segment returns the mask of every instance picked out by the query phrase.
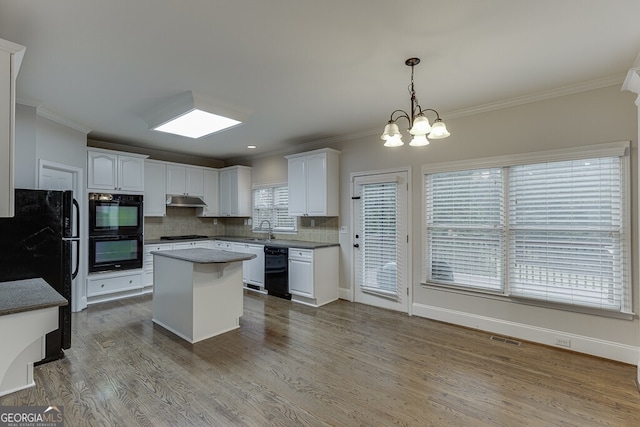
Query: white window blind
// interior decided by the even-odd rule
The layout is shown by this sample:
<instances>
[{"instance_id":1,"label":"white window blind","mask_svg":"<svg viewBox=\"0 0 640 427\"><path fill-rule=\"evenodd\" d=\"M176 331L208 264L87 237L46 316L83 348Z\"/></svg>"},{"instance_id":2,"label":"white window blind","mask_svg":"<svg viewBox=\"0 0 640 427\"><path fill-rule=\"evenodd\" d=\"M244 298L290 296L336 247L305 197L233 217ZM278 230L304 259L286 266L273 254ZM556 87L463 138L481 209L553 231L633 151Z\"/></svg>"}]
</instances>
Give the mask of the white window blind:
<instances>
[{"instance_id":1,"label":"white window blind","mask_svg":"<svg viewBox=\"0 0 640 427\"><path fill-rule=\"evenodd\" d=\"M359 241L358 261L360 265L358 269L364 276L360 282L362 291L397 300L401 297L398 292L398 257L400 253L398 249L399 239L398 231L397 182L383 182L381 183L366 183L361 186L359 219L362 232Z\"/></svg>"},{"instance_id":2,"label":"white window blind","mask_svg":"<svg viewBox=\"0 0 640 427\"><path fill-rule=\"evenodd\" d=\"M624 264L622 190L620 160L617 156L601 158L515 166L511 168L509 179L510 205L510 291L512 295L561 303L624 311Z\"/></svg>"},{"instance_id":3,"label":"white window blind","mask_svg":"<svg viewBox=\"0 0 640 427\"><path fill-rule=\"evenodd\" d=\"M426 221L426 236L427 272L429 281L453 284L463 287L502 291L504 287L504 209L502 168L487 168L425 175Z\"/></svg>"},{"instance_id":4,"label":"white window blind","mask_svg":"<svg viewBox=\"0 0 640 427\"><path fill-rule=\"evenodd\" d=\"M628 144L609 144L587 149L594 157L578 159L578 150L572 159L568 151L557 152L560 159L554 159L552 152L543 160L544 154L536 153L535 159L523 157L518 165L509 157L506 165L477 169L461 169L457 164L452 172L425 172L425 257L427 282L466 288L474 291L500 293L517 298L603 310L631 313L632 305L629 265L630 253L629 243Z\"/></svg>"},{"instance_id":5,"label":"white window blind","mask_svg":"<svg viewBox=\"0 0 640 427\"><path fill-rule=\"evenodd\" d=\"M288 216L288 186L271 187L257 188L253 190L253 217L252 219L254 231L268 231L268 226L262 222L267 220L271 225L272 231L289 232L296 231L296 224L295 217Z\"/></svg>"}]
</instances>

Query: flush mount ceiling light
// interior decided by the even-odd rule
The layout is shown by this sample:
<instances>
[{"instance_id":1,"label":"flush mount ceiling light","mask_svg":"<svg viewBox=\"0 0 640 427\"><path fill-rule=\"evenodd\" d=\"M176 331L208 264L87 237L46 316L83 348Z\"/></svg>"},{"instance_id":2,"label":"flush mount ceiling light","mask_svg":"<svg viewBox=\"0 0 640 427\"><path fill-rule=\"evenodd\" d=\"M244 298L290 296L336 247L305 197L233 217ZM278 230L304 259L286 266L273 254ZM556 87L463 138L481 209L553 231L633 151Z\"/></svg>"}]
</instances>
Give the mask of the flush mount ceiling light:
<instances>
[{"instance_id":1,"label":"flush mount ceiling light","mask_svg":"<svg viewBox=\"0 0 640 427\"><path fill-rule=\"evenodd\" d=\"M411 67L411 82L409 86L409 90L411 103L411 116L403 110L397 110L393 111L381 137L381 139L385 141L384 146L389 147L396 147L404 145L404 143L396 121L401 118L407 119L409 123L409 133L413 136L409 145L414 146L424 146L429 144L427 137L434 139L440 139L448 137L451 134L447 131L445 123L441 120L438 111L431 109L422 109L417 99L414 88L414 67L420 63L420 58L410 58L405 61L406 65ZM424 113L430 111L436 114L436 118L432 126ZM395 119L393 115L399 113Z\"/></svg>"},{"instance_id":2,"label":"flush mount ceiling light","mask_svg":"<svg viewBox=\"0 0 640 427\"><path fill-rule=\"evenodd\" d=\"M188 91L175 96L166 101L147 121L151 130L174 134L191 138L199 138L240 124L246 120L246 113L234 108L215 102L203 95Z\"/></svg>"}]
</instances>

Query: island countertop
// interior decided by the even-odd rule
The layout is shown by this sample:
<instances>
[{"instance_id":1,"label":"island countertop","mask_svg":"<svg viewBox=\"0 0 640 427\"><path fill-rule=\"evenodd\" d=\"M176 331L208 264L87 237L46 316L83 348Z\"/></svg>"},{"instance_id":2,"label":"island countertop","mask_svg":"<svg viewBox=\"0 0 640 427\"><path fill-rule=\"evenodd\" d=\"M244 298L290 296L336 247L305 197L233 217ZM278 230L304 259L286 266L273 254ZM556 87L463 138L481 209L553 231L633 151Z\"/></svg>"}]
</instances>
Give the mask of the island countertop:
<instances>
[{"instance_id":1,"label":"island countertop","mask_svg":"<svg viewBox=\"0 0 640 427\"><path fill-rule=\"evenodd\" d=\"M191 248L189 249L182 249L162 251L152 251L151 254L200 264L226 263L249 260L257 257L255 254L244 253L202 248Z\"/></svg>"},{"instance_id":2,"label":"island countertop","mask_svg":"<svg viewBox=\"0 0 640 427\"><path fill-rule=\"evenodd\" d=\"M59 306L66 306L69 302L63 297L41 278L34 278L21 280L4 282L0 283L0 315L5 315L35 310Z\"/></svg>"}]
</instances>

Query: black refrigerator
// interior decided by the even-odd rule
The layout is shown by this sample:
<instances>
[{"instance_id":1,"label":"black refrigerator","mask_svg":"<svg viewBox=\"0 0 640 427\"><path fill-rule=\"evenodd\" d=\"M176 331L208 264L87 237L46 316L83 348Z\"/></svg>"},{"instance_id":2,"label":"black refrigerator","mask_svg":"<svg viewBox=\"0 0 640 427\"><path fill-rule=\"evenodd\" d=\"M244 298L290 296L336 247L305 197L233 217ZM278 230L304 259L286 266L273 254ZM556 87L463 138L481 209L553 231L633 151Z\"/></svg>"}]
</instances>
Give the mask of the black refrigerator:
<instances>
[{"instance_id":1,"label":"black refrigerator","mask_svg":"<svg viewBox=\"0 0 640 427\"><path fill-rule=\"evenodd\" d=\"M63 358L64 354L63 350L71 347L71 293L72 281L77 273L77 263L79 259L79 210L72 191L60 191L15 189L15 214L13 218L0 218L0 287L2 282L41 277L70 303L59 308L59 328L46 335L46 356L39 364Z\"/></svg>"}]
</instances>

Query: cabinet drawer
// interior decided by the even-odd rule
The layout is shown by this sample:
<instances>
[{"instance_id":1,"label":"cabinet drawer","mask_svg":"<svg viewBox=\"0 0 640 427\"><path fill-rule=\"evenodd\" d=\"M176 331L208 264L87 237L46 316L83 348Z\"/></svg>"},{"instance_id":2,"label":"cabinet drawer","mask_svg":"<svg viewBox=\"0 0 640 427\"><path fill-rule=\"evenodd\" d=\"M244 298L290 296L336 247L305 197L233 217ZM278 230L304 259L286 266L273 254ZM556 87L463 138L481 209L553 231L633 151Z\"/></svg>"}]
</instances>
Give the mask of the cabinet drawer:
<instances>
[{"instance_id":1,"label":"cabinet drawer","mask_svg":"<svg viewBox=\"0 0 640 427\"><path fill-rule=\"evenodd\" d=\"M290 248L289 251L289 259L295 259L307 261L312 261L313 259L313 250L307 249Z\"/></svg>"},{"instance_id":2,"label":"cabinet drawer","mask_svg":"<svg viewBox=\"0 0 640 427\"><path fill-rule=\"evenodd\" d=\"M141 286L141 273L114 277L91 277L87 279L87 295L88 297L118 292L133 289L139 289Z\"/></svg>"}]
</instances>

